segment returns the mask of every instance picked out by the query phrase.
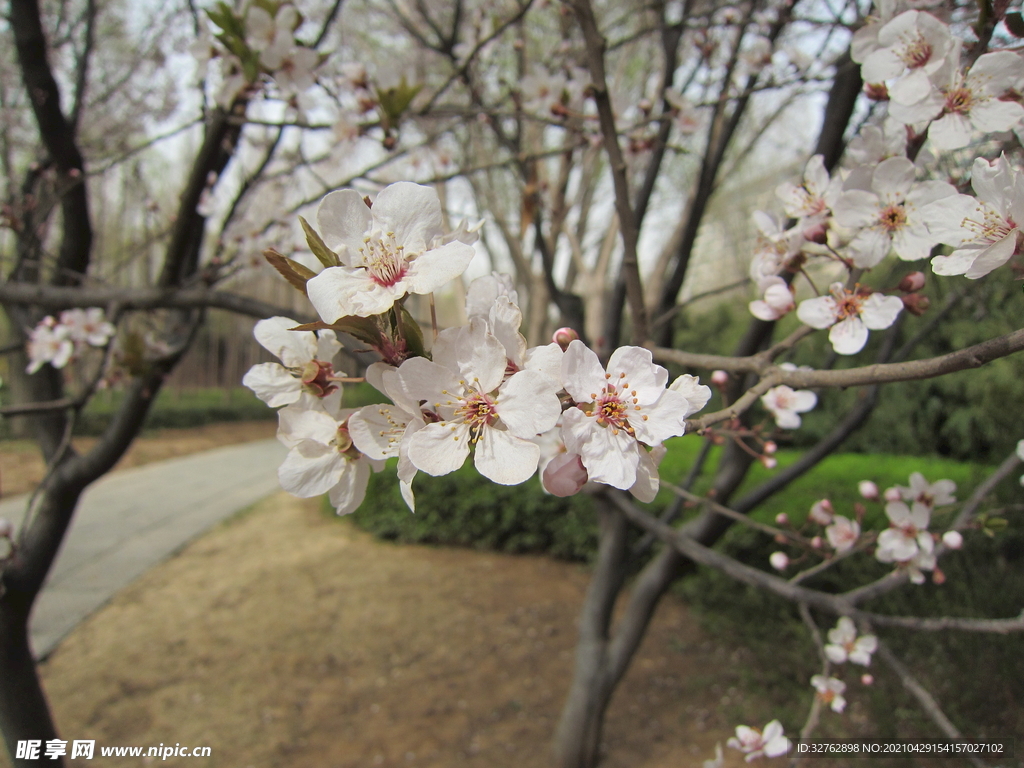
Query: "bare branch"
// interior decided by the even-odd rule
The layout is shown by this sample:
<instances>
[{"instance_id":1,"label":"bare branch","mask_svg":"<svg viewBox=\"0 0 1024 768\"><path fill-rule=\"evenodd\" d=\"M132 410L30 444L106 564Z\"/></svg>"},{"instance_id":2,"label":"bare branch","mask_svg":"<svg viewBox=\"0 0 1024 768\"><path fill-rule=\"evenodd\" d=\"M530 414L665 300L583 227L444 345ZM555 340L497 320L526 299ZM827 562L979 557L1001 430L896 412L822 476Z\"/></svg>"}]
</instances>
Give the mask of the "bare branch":
<instances>
[{"instance_id":1,"label":"bare branch","mask_svg":"<svg viewBox=\"0 0 1024 768\"><path fill-rule=\"evenodd\" d=\"M203 286L179 288L77 288L7 283L0 286L0 302L36 306L54 310L75 307L88 308L116 303L126 310L143 310L161 308L191 309L204 308L223 309L244 315L261 318L283 314L293 314L294 310L279 307L264 301ZM303 322L311 322L316 319L313 315L298 312L294 318Z\"/></svg>"},{"instance_id":2,"label":"bare branch","mask_svg":"<svg viewBox=\"0 0 1024 768\"><path fill-rule=\"evenodd\" d=\"M585 38L590 72L594 91L593 97L597 107L605 149L608 155L615 196L615 205L623 242L623 256L621 268L625 283L633 324L633 335L636 342L641 343L647 339L649 334L648 321L637 257L638 225L631 203L626 175L626 164L619 145L615 119L606 81L604 58L606 42L600 32L589 0L575 0L573 4Z\"/></svg>"}]
</instances>

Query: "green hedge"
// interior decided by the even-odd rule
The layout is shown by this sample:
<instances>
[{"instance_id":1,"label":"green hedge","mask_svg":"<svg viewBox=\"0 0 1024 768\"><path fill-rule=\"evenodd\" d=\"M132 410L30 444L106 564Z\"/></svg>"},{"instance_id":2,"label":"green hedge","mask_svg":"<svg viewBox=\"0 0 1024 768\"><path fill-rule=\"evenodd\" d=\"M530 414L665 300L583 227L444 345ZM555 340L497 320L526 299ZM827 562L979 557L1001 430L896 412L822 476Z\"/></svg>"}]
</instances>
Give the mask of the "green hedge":
<instances>
[{"instance_id":1,"label":"green hedge","mask_svg":"<svg viewBox=\"0 0 1024 768\"><path fill-rule=\"evenodd\" d=\"M414 482L416 513L411 515L400 494L392 461L386 470L372 477L366 501L354 516L356 524L382 538L401 542L455 545L512 553L547 553L565 560L588 561L596 549L597 534L587 498L582 495L563 500L544 493L537 478L519 486L501 486L484 479L468 464L458 471L444 477L432 477L419 472Z\"/></svg>"}]
</instances>

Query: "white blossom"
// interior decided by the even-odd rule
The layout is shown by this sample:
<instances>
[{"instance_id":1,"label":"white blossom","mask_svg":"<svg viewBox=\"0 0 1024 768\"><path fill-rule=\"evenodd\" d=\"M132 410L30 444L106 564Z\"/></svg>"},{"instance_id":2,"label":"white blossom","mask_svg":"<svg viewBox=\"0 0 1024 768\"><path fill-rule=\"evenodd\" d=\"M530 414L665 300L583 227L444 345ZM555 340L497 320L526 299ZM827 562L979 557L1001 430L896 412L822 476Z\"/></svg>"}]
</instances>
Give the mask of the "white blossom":
<instances>
[{"instance_id":1,"label":"white blossom","mask_svg":"<svg viewBox=\"0 0 1024 768\"><path fill-rule=\"evenodd\" d=\"M938 239L930 233L922 214L923 207L937 200L956 195L956 189L944 181L926 181L915 184L916 167L906 157L893 157L878 163L872 174L870 191L858 189L845 191L835 204L834 213L837 223L856 232L849 244L854 267L870 268L878 264L892 248L902 260L916 260L928 257Z\"/></svg>"},{"instance_id":2,"label":"white blossom","mask_svg":"<svg viewBox=\"0 0 1024 768\"><path fill-rule=\"evenodd\" d=\"M774 720L765 725L763 731L743 725L737 726L735 730L736 735L727 741L727 746L742 751L746 755L745 760L749 762L762 756L771 757L778 757L786 754L790 747L790 741L784 735L784 730L779 720Z\"/></svg>"},{"instance_id":3,"label":"white blossom","mask_svg":"<svg viewBox=\"0 0 1024 768\"><path fill-rule=\"evenodd\" d=\"M626 489L634 485L640 471L650 471L640 467L645 449L638 450L638 443L654 447L670 437L684 434L684 419L710 399L710 388L697 386L691 376L666 389L668 371L653 364L650 351L639 347L622 347L613 352L606 371L601 365L595 353L577 339L570 343L562 361L562 383L577 405L563 414L562 436L567 449L580 455L591 480Z\"/></svg>"},{"instance_id":4,"label":"white blossom","mask_svg":"<svg viewBox=\"0 0 1024 768\"><path fill-rule=\"evenodd\" d=\"M1019 124L1024 116L1024 105L1001 98L1024 78L1024 61L1016 52L1000 51L982 55L964 76L959 66L961 41L957 40L943 66L932 78L938 87L916 103L890 102L889 115L908 125L916 125L932 120L928 133L930 143L935 149L948 150L967 146L975 132L990 132L1010 130Z\"/></svg>"},{"instance_id":5,"label":"white blossom","mask_svg":"<svg viewBox=\"0 0 1024 768\"><path fill-rule=\"evenodd\" d=\"M431 408L437 417L410 437L409 458L418 469L434 476L449 473L459 468L474 447L474 463L480 473L497 483L509 485L524 482L537 470L540 450L531 439L555 426L561 409L557 395L558 383L538 371L522 370L505 379L506 365L505 350L481 318L474 318L461 332L456 355L445 366L419 357L406 360L398 370L403 386L413 399L426 401L425 407Z\"/></svg>"},{"instance_id":6,"label":"white blossom","mask_svg":"<svg viewBox=\"0 0 1024 768\"><path fill-rule=\"evenodd\" d=\"M278 477L283 490L302 498L311 498L327 493L331 504L340 516L355 511L364 499L371 469L381 470L382 462L372 462L354 446L348 431L347 421L353 411L345 409L331 414L320 401L306 407L290 406L280 410L278 438L291 449L278 471Z\"/></svg>"},{"instance_id":7,"label":"white blossom","mask_svg":"<svg viewBox=\"0 0 1024 768\"><path fill-rule=\"evenodd\" d=\"M947 479L938 480L934 483L929 483L920 472L914 472L909 477L909 486L896 486L903 500L911 503L915 506L921 506L931 511L936 507L955 503L956 499L954 495L957 487L954 481Z\"/></svg>"},{"instance_id":8,"label":"white blossom","mask_svg":"<svg viewBox=\"0 0 1024 768\"><path fill-rule=\"evenodd\" d=\"M904 306L897 296L887 296L877 292L866 295L846 290L841 283L836 282L830 287L831 295L809 299L802 301L797 310L797 316L804 323L814 328L822 329L831 327L829 339L838 354L850 355L859 352L867 342L869 330L880 330L891 326Z\"/></svg>"},{"instance_id":9,"label":"white blossom","mask_svg":"<svg viewBox=\"0 0 1024 768\"><path fill-rule=\"evenodd\" d=\"M786 385L780 385L769 390L762 396L761 401L765 408L770 411L779 428L786 429L798 429L801 424L801 418L799 414L813 409L817 403L817 395L809 390L794 390Z\"/></svg>"},{"instance_id":10,"label":"white blossom","mask_svg":"<svg viewBox=\"0 0 1024 768\"><path fill-rule=\"evenodd\" d=\"M928 13L912 10L895 17L879 29L876 43L878 47L863 59L862 76L866 83L876 83L896 79L889 87L890 97L897 102L912 104L924 98L932 88L929 78L942 68L945 58L953 47L953 39L946 25Z\"/></svg>"},{"instance_id":11,"label":"white blossom","mask_svg":"<svg viewBox=\"0 0 1024 768\"><path fill-rule=\"evenodd\" d=\"M842 681L834 677L826 677L822 675L814 675L811 679L811 684L815 689L820 700L831 708L835 713L841 713L845 709L846 701L842 694L845 692L846 684Z\"/></svg>"},{"instance_id":12,"label":"white blossom","mask_svg":"<svg viewBox=\"0 0 1024 768\"><path fill-rule=\"evenodd\" d=\"M27 373L32 374L39 370L45 363L49 363L56 368L62 368L69 362L74 351L74 344L69 337L67 328L59 324L51 317L46 317L29 334L26 349L29 359L29 364L26 369Z\"/></svg>"},{"instance_id":13,"label":"white blossom","mask_svg":"<svg viewBox=\"0 0 1024 768\"><path fill-rule=\"evenodd\" d=\"M858 522L837 514L831 524L825 530L828 541L838 554L853 548L860 536L860 526Z\"/></svg>"},{"instance_id":14,"label":"white blossom","mask_svg":"<svg viewBox=\"0 0 1024 768\"><path fill-rule=\"evenodd\" d=\"M948 255L939 255L932 259L933 272L940 275L965 275L971 279L980 278L1005 263L1021 249L1021 225L1024 221L1024 177L1002 155L991 164L981 157L975 160L972 173L972 185L977 196L958 195L933 202L923 213L928 228L937 241L953 246L954 250Z\"/></svg>"},{"instance_id":15,"label":"white blossom","mask_svg":"<svg viewBox=\"0 0 1024 768\"><path fill-rule=\"evenodd\" d=\"M442 234L441 208L437 193L431 188L407 182L400 182L383 189L370 209L355 190L332 191L320 204L317 220L324 243L337 253L343 265L326 269L306 283L309 299L325 322L331 323L345 316L367 317L385 312L407 293L428 294L462 274L475 253L472 247L456 240L432 249L429 244Z\"/></svg>"},{"instance_id":16,"label":"white blossom","mask_svg":"<svg viewBox=\"0 0 1024 768\"><path fill-rule=\"evenodd\" d=\"M836 627L830 630L827 635L829 643L824 646L825 655L833 663L839 664L849 662L865 666L870 664L871 656L878 647L878 641L876 636L870 634L859 636L853 621L848 616L842 616L838 621Z\"/></svg>"},{"instance_id":17,"label":"white blossom","mask_svg":"<svg viewBox=\"0 0 1024 768\"><path fill-rule=\"evenodd\" d=\"M885 510L890 522L890 527L879 534L877 542L876 557L880 562L906 563L922 552L929 553L933 546L933 540L927 529L930 519L930 508L917 504L912 508L902 501L891 501L886 504Z\"/></svg>"},{"instance_id":18,"label":"white blossom","mask_svg":"<svg viewBox=\"0 0 1024 768\"><path fill-rule=\"evenodd\" d=\"M291 318L277 316L257 322L253 335L261 345L280 359L281 363L263 363L254 365L244 376L242 383L249 388L263 401L272 407L286 406L297 402L304 393L315 398L323 398L339 390L339 385L333 381L334 373L331 362L341 347L333 331L321 330L318 335L310 331L290 331L299 324Z\"/></svg>"}]
</instances>

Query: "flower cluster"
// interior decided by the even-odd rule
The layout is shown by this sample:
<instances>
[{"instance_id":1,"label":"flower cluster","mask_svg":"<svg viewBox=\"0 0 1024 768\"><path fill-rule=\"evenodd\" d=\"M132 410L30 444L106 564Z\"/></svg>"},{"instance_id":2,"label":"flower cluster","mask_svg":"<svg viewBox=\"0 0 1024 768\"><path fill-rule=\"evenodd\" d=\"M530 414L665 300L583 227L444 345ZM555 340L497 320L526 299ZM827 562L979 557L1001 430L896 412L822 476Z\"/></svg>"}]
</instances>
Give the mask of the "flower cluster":
<instances>
[{"instance_id":1,"label":"flower cluster","mask_svg":"<svg viewBox=\"0 0 1024 768\"><path fill-rule=\"evenodd\" d=\"M795 309L800 321L815 329L830 329L829 340L837 354L852 355L864 349L870 330L889 328L904 307L918 315L927 309L927 299L917 295L920 285L902 296L890 295L850 281L832 283L828 293L797 303L792 276L805 272L809 259L830 260L850 270L870 270L892 253L903 262L930 258L934 274L981 278L1024 251L1019 222L1024 221L1024 179L1003 154L994 160L975 159L971 177L974 195L961 194L946 180L924 180L917 154L924 143L935 151L962 148L982 134L1018 129L1024 120L1024 107L1019 96L1024 77L1024 60L1019 52L1006 50L967 57L962 41L952 35L947 24L920 8L897 13L899 3L888 3L880 16L855 34L851 50L871 95L887 105L882 123L865 127L849 145L844 166L829 174L820 155L809 159L802 183L782 183L776 191L784 212L796 222L785 230L766 214L755 212L755 223L761 233L749 271L761 298L750 303L750 312L761 320L776 321ZM941 246L953 251L934 253Z\"/></svg>"},{"instance_id":2,"label":"flower cluster","mask_svg":"<svg viewBox=\"0 0 1024 768\"><path fill-rule=\"evenodd\" d=\"M289 318L275 317L257 323L255 338L282 361L255 365L243 380L268 406L281 407L279 437L291 450L279 473L283 488L301 497L328 493L339 514L351 512L361 503L371 470L396 457L403 496L413 509L412 481L418 471L437 476L455 471L471 456L478 472L498 484L524 483L541 468L544 488L562 497L577 492L589 481L631 491L641 501L653 500L659 485L657 465L665 439L685 433L685 419L705 406L712 393L693 376L680 376L670 383L668 371L654 363L649 349L622 346L604 366L593 351L563 328L551 344L529 348L519 330L523 318L510 279L496 274L476 279L467 290L467 325L441 330L427 354L418 325L403 305L408 294L429 294L463 272L474 255L473 236L465 226L453 233L442 232L440 203L433 189L402 181L381 191L371 206L352 189L329 194L320 205L317 231L307 230L309 244L326 267L302 285L322 320L302 328ZM369 367L366 379L391 401L351 410L341 408L341 385L346 379L334 371L333 358L340 348L335 331L349 332L378 351L384 360ZM275 265L295 280L288 260L274 252Z\"/></svg>"},{"instance_id":3,"label":"flower cluster","mask_svg":"<svg viewBox=\"0 0 1024 768\"><path fill-rule=\"evenodd\" d=\"M88 347L105 347L115 332L114 326L106 320L104 311L100 308L66 310L60 314L58 319L48 315L29 332L27 351L29 358L28 373L36 373L46 362L56 368L63 368L75 357Z\"/></svg>"}]
</instances>

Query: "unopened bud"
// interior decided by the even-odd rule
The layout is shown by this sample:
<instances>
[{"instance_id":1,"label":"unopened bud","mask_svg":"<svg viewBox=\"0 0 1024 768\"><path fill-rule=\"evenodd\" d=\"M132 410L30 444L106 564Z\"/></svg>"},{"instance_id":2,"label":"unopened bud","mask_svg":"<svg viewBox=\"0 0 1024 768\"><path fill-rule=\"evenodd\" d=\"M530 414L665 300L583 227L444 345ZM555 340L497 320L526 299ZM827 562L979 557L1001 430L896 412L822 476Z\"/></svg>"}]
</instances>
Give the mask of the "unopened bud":
<instances>
[{"instance_id":1,"label":"unopened bud","mask_svg":"<svg viewBox=\"0 0 1024 768\"><path fill-rule=\"evenodd\" d=\"M768 469L774 469L777 465L777 461L774 457L768 456L761 456L760 460L763 466Z\"/></svg>"},{"instance_id":2,"label":"unopened bud","mask_svg":"<svg viewBox=\"0 0 1024 768\"><path fill-rule=\"evenodd\" d=\"M789 559L787 555L779 550L770 555L769 562L773 568L779 571L785 570L789 565Z\"/></svg>"},{"instance_id":3,"label":"unopened bud","mask_svg":"<svg viewBox=\"0 0 1024 768\"><path fill-rule=\"evenodd\" d=\"M13 524L7 518L0 518L0 538L10 538L13 533Z\"/></svg>"},{"instance_id":4,"label":"unopened bud","mask_svg":"<svg viewBox=\"0 0 1024 768\"><path fill-rule=\"evenodd\" d=\"M711 376L711 382L718 387L723 387L728 383L729 375L725 370L715 370Z\"/></svg>"},{"instance_id":5,"label":"unopened bud","mask_svg":"<svg viewBox=\"0 0 1024 768\"><path fill-rule=\"evenodd\" d=\"M828 236L828 227L827 223L823 221L804 229L802 233L805 240L821 245L827 244Z\"/></svg>"},{"instance_id":6,"label":"unopened bud","mask_svg":"<svg viewBox=\"0 0 1024 768\"><path fill-rule=\"evenodd\" d=\"M887 87L884 83L866 83L863 90L868 99L875 101L886 101L889 99L889 95Z\"/></svg>"},{"instance_id":7,"label":"unopened bud","mask_svg":"<svg viewBox=\"0 0 1024 768\"><path fill-rule=\"evenodd\" d=\"M574 329L567 327L557 329L552 337L552 341L557 344L565 352L571 342L580 338L578 334Z\"/></svg>"},{"instance_id":8,"label":"unopened bud","mask_svg":"<svg viewBox=\"0 0 1024 768\"><path fill-rule=\"evenodd\" d=\"M957 530L949 530L944 533L942 537L942 541L945 546L950 549L957 550L961 548L963 544L963 537Z\"/></svg>"},{"instance_id":9,"label":"unopened bud","mask_svg":"<svg viewBox=\"0 0 1024 768\"><path fill-rule=\"evenodd\" d=\"M890 487L884 491L883 497L886 502L893 502L903 500L900 491L894 487Z\"/></svg>"},{"instance_id":10,"label":"unopened bud","mask_svg":"<svg viewBox=\"0 0 1024 768\"><path fill-rule=\"evenodd\" d=\"M878 486L873 482L869 480L864 480L859 482L858 487L858 491L863 498L870 501L875 501L879 499L880 493Z\"/></svg>"},{"instance_id":11,"label":"unopened bud","mask_svg":"<svg viewBox=\"0 0 1024 768\"><path fill-rule=\"evenodd\" d=\"M943 571L936 567L932 572L932 581L937 585L941 585L946 581L946 577Z\"/></svg>"},{"instance_id":12,"label":"unopened bud","mask_svg":"<svg viewBox=\"0 0 1024 768\"><path fill-rule=\"evenodd\" d=\"M924 314L930 306L930 298L919 294L913 293L902 296L903 304L907 311L916 316L920 316Z\"/></svg>"},{"instance_id":13,"label":"unopened bud","mask_svg":"<svg viewBox=\"0 0 1024 768\"><path fill-rule=\"evenodd\" d=\"M565 497L573 495L580 491L588 480L588 474L582 463L580 455L572 453L563 453L554 457L548 464L542 474L542 484L545 489L554 496Z\"/></svg>"},{"instance_id":14,"label":"unopened bud","mask_svg":"<svg viewBox=\"0 0 1024 768\"><path fill-rule=\"evenodd\" d=\"M861 676L861 683L866 686L872 685L874 681L874 677L870 674L866 673Z\"/></svg>"},{"instance_id":15,"label":"unopened bud","mask_svg":"<svg viewBox=\"0 0 1024 768\"><path fill-rule=\"evenodd\" d=\"M770 455L775 454L778 448L777 444L773 441L766 441L763 447L763 453Z\"/></svg>"},{"instance_id":16,"label":"unopened bud","mask_svg":"<svg viewBox=\"0 0 1024 768\"><path fill-rule=\"evenodd\" d=\"M919 270L906 275L897 286L898 290L908 293L913 293L922 289L925 284L925 274Z\"/></svg>"},{"instance_id":17,"label":"unopened bud","mask_svg":"<svg viewBox=\"0 0 1024 768\"><path fill-rule=\"evenodd\" d=\"M789 522L788 514L784 513L780 513L776 515L775 520L776 524L781 525L787 525Z\"/></svg>"},{"instance_id":18,"label":"unopened bud","mask_svg":"<svg viewBox=\"0 0 1024 768\"><path fill-rule=\"evenodd\" d=\"M824 544L823 540L820 536L816 536L811 539L810 543L813 548L817 549L821 549Z\"/></svg>"}]
</instances>

